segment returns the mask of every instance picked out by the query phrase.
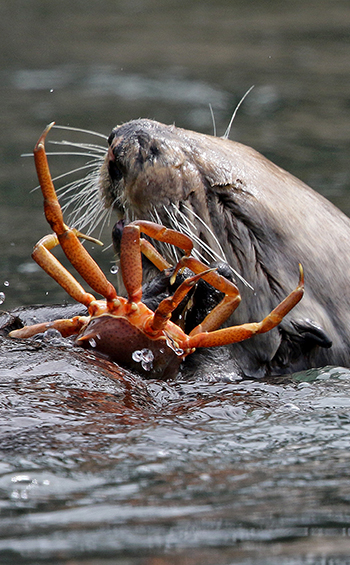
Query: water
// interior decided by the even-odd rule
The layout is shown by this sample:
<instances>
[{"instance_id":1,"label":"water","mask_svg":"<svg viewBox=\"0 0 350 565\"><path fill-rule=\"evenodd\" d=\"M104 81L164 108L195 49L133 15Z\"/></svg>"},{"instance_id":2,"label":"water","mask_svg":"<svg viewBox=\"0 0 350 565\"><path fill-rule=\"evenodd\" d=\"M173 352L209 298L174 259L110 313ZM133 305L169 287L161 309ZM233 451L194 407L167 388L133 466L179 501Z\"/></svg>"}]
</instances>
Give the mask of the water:
<instances>
[{"instance_id":1,"label":"water","mask_svg":"<svg viewBox=\"0 0 350 565\"><path fill-rule=\"evenodd\" d=\"M13 352L13 361L0 367L0 563L133 564L137 565L250 564L350 564L349 465L349 370L340 368L325 369L293 376L292 380L270 383L162 383L128 379L126 388L79 359L67 369L63 346L56 345L47 362L37 367L28 360L25 370L19 372L16 363L26 352ZM2 106L0 136L0 254L5 308L36 303L63 303L68 297L30 259L31 248L49 229L43 217L41 194L30 190L37 184L32 158L19 156L31 151L45 124L52 122L95 130L107 135L115 124L142 116L211 134L214 130L208 104L212 104L218 135L223 134L238 102L253 83L255 87L239 110L230 137L252 146L324 194L348 214L350 210L349 189L350 12L347 0L275 2L149 0L49 3L45 0L14 0L0 4L0 87ZM62 156L49 159L54 175L83 164L78 158ZM93 254L108 274L113 263L112 250L102 253L96 246ZM85 137L54 131L51 138L90 141ZM108 247L112 224L100 236Z\"/></svg>"},{"instance_id":2,"label":"water","mask_svg":"<svg viewBox=\"0 0 350 565\"><path fill-rule=\"evenodd\" d=\"M336 556L344 564L349 553L349 488L350 374L348 370L330 369L310 372L283 384L249 382L227 383L142 383L143 393L151 398L147 405L121 408L114 384L105 379L78 384L78 380L52 379L43 370L40 379L28 375L23 393L2 389L1 461L0 465L1 523L0 550L1 563L27 562L74 563L151 563L158 559L160 563L320 563L322 556ZM55 382L55 396L49 391Z\"/></svg>"}]
</instances>

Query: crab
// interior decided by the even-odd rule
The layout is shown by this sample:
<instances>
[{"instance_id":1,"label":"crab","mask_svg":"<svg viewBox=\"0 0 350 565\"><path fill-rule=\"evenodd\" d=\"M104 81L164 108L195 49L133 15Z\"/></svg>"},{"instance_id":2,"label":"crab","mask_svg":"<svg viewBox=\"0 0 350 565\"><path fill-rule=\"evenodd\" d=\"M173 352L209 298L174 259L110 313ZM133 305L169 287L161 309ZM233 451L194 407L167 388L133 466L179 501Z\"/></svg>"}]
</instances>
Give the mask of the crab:
<instances>
[{"instance_id":1,"label":"crab","mask_svg":"<svg viewBox=\"0 0 350 565\"><path fill-rule=\"evenodd\" d=\"M116 290L82 244L80 239L99 241L65 225L51 176L45 150L45 139L54 122L44 130L34 149L35 164L44 200L44 212L53 232L40 240L34 248L32 258L74 299L87 307L88 315L52 321L24 327L10 333L11 338L28 338L52 328L58 330L64 338L77 333L76 344L92 350L114 362L152 378L168 378L176 375L183 360L198 348L216 347L242 341L275 328L289 311L301 300L304 290L303 270L301 266L298 286L261 321L219 329L237 307L242 299L236 285L191 255L193 244L189 237L179 232L149 221L137 220L124 227L121 244L120 262L127 298L118 295ZM141 233L153 239L173 245L181 249L184 254L175 266L173 276L188 267L194 274L183 281L173 295L162 300L154 312L142 302L142 252L161 271L171 266L147 239L142 238ZM203 279L225 296L188 335L176 324L170 320L171 315L199 279ZM104 297L99 299L87 292L73 276L50 251L57 245L61 246L71 264L94 291Z\"/></svg>"}]
</instances>

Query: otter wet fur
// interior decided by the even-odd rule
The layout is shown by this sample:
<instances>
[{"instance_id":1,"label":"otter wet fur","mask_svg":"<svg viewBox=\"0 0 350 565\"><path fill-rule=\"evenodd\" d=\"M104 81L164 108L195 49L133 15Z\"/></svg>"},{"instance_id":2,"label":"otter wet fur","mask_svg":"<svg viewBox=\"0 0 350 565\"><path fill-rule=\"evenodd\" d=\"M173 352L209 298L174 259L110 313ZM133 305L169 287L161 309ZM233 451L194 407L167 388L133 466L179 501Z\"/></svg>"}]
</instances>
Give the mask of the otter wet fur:
<instances>
[{"instance_id":1,"label":"otter wet fur","mask_svg":"<svg viewBox=\"0 0 350 565\"><path fill-rule=\"evenodd\" d=\"M207 374L234 374L259 377L278 375L331 364L350 366L350 290L348 281L350 276L350 220L333 205L305 184L267 159L251 148L230 140L194 132L146 119L139 119L117 126L109 136L107 153L99 146L93 172L86 184L79 182L80 194L74 198L80 203L89 190L90 198L80 222L92 223L103 214L103 208L114 214L123 225L139 219L154 221L187 234L193 239L198 257L209 265L218 261L229 266L233 278L242 296L242 303L227 322L227 326L261 319L297 285L298 263L303 264L305 275L305 294L303 299L274 330L246 341L217 348L198 351L187 360L183 371L200 376ZM173 249L159 243L160 251L174 265ZM150 266L145 280L151 281L156 275ZM203 310L208 297L204 293L199 301Z\"/></svg>"}]
</instances>

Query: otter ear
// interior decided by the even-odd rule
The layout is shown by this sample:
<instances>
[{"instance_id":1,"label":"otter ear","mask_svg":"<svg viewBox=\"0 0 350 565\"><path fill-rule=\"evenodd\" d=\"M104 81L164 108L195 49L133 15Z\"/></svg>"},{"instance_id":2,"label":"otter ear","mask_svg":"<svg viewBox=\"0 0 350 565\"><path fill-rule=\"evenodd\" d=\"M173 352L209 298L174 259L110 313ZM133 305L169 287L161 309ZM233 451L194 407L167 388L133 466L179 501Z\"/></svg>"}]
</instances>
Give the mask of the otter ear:
<instances>
[{"instance_id":1,"label":"otter ear","mask_svg":"<svg viewBox=\"0 0 350 565\"><path fill-rule=\"evenodd\" d=\"M291 320L290 323L296 332L288 332L290 339L300 344L303 350L309 350L316 346L326 348L330 348L332 345L332 341L326 333L324 329L313 321L309 319L303 320Z\"/></svg>"}]
</instances>

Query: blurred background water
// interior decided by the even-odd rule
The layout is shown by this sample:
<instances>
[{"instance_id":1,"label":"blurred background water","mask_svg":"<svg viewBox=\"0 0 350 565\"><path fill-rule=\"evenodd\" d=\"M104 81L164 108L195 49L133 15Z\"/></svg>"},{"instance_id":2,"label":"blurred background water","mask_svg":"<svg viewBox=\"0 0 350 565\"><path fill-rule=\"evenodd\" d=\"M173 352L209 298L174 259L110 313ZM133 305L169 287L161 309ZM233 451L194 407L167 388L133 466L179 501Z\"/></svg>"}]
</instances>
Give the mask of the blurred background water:
<instances>
[{"instance_id":1,"label":"blurred background water","mask_svg":"<svg viewBox=\"0 0 350 565\"><path fill-rule=\"evenodd\" d=\"M13 371L1 376L0 563L133 564L137 565L249 563L296 564L350 563L349 457L350 437L349 370L335 368L297 375L288 383L209 383L147 384L144 394L151 402L146 414L117 412L113 381L90 384L97 396L83 406L71 400L75 393L83 396L82 375L64 380L58 366L56 380L50 380L43 367L42 376L18 375L13 386ZM33 244L48 232L39 191L31 192L37 183L32 159L20 155L29 152L48 122L94 130L107 135L116 124L141 116L212 134L211 103L219 136L223 134L239 100L253 83L255 87L239 109L230 137L251 146L313 187L350 214L350 6L347 0L203 0L77 0L73 1L13 0L0 2L0 290L6 293L4 307L63 302L67 296L29 259ZM83 164L78 158L63 156L49 159L54 175ZM113 258L110 250L97 256L107 272ZM52 139L78 139L76 134L54 130ZM108 246L112 224L104 230L103 239ZM110 395L108 404L96 401L99 394ZM91 142L91 138L81 135L79 140Z\"/></svg>"}]
</instances>

